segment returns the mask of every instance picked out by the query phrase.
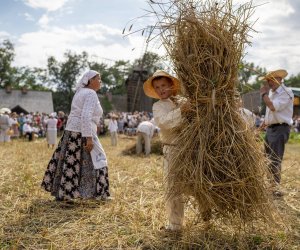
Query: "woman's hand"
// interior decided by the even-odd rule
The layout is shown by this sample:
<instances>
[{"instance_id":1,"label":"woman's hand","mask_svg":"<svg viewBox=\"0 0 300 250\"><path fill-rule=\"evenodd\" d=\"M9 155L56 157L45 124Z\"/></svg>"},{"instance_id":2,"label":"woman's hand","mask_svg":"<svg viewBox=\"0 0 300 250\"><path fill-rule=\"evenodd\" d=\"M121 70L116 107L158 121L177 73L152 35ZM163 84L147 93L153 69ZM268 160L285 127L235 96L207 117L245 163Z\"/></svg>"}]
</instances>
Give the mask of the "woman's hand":
<instances>
[{"instance_id":1,"label":"woman's hand","mask_svg":"<svg viewBox=\"0 0 300 250\"><path fill-rule=\"evenodd\" d=\"M84 147L86 151L91 152L93 148L93 144L92 137L86 137L86 145Z\"/></svg>"}]
</instances>

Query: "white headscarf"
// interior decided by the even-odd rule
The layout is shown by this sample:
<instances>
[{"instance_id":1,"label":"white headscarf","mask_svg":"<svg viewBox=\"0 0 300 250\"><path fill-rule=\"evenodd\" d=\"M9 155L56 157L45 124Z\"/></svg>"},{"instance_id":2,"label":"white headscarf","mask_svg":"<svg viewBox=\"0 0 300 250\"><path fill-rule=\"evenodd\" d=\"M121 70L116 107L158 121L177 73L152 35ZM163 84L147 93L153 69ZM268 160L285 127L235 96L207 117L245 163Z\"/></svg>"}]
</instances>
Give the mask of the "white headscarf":
<instances>
[{"instance_id":1,"label":"white headscarf","mask_svg":"<svg viewBox=\"0 0 300 250\"><path fill-rule=\"evenodd\" d=\"M87 85L89 80L97 75L100 75L100 73L96 71L92 70L88 70L88 71L84 73L82 77L79 81L76 86L76 91L77 91L82 88L86 86Z\"/></svg>"}]
</instances>

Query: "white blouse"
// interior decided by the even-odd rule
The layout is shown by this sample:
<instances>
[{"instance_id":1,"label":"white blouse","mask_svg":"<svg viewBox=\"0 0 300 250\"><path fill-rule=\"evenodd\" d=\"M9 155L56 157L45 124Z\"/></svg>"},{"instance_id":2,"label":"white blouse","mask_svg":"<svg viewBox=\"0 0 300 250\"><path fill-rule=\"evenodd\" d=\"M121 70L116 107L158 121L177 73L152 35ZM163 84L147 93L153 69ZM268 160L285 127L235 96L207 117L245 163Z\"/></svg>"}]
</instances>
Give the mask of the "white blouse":
<instances>
[{"instance_id":1,"label":"white blouse","mask_svg":"<svg viewBox=\"0 0 300 250\"><path fill-rule=\"evenodd\" d=\"M101 106L97 95L95 91L91 89L87 88L80 88L75 94L72 101L71 107L71 111L69 115L66 127L66 130L70 131L79 132L81 133L83 137L92 137L93 131L97 130L97 126L103 113L103 110Z\"/></svg>"}]
</instances>

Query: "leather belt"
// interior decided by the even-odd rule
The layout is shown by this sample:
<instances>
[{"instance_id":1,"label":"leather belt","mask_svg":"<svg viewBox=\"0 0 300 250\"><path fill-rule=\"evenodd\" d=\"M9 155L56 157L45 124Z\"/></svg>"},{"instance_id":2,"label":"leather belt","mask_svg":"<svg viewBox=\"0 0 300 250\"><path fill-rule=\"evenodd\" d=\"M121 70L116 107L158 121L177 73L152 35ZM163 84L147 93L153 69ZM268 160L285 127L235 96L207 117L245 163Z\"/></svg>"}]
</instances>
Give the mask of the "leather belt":
<instances>
[{"instance_id":1,"label":"leather belt","mask_svg":"<svg viewBox=\"0 0 300 250\"><path fill-rule=\"evenodd\" d=\"M273 128L279 126L289 126L289 124L285 123L275 123L277 124L272 124L267 127L269 128Z\"/></svg>"}]
</instances>

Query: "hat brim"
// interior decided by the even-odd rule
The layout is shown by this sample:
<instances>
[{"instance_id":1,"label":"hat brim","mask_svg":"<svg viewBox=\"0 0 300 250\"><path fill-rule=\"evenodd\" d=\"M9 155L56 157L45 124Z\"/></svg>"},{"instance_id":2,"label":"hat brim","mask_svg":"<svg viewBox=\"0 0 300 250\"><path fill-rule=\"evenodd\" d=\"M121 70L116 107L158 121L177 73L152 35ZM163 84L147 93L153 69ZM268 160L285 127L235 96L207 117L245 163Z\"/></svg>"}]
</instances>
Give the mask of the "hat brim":
<instances>
[{"instance_id":1,"label":"hat brim","mask_svg":"<svg viewBox=\"0 0 300 250\"><path fill-rule=\"evenodd\" d=\"M152 81L156 78L161 77L161 76L169 78L172 81L173 85L172 87L174 95L176 95L179 93L180 89L180 81L176 78L171 76L165 75L159 75L157 76L153 76L147 79L147 81L145 81L143 86L144 92L146 95L152 98L156 99L160 99L159 95L158 95L154 89L153 84L152 86Z\"/></svg>"},{"instance_id":2,"label":"hat brim","mask_svg":"<svg viewBox=\"0 0 300 250\"><path fill-rule=\"evenodd\" d=\"M273 79L277 77L279 77L283 79L288 75L288 72L286 70L282 69L278 70L277 70L269 72L264 76L259 78L259 80L269 80Z\"/></svg>"}]
</instances>

